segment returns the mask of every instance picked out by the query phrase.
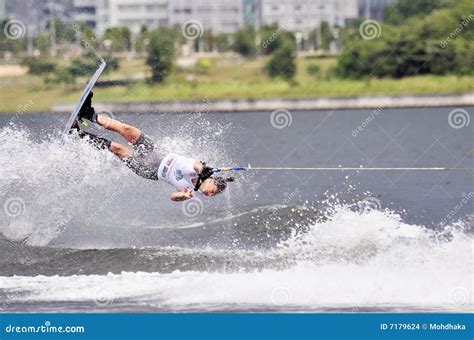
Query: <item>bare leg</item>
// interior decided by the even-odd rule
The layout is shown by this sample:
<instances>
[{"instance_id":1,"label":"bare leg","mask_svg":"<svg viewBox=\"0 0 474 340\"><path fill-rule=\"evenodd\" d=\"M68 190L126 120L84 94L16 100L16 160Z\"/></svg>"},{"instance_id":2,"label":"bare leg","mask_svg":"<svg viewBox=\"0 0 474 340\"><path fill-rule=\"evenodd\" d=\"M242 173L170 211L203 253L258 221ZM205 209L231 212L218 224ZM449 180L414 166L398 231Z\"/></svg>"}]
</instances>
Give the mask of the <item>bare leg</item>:
<instances>
[{"instance_id":1,"label":"bare leg","mask_svg":"<svg viewBox=\"0 0 474 340\"><path fill-rule=\"evenodd\" d=\"M98 124L107 129L119 133L123 137L130 143L136 142L140 137L142 133L139 129L130 125L121 122L104 115L97 115L97 120ZM114 143L117 144L119 143Z\"/></svg>"},{"instance_id":2,"label":"bare leg","mask_svg":"<svg viewBox=\"0 0 474 340\"><path fill-rule=\"evenodd\" d=\"M109 150L116 155L122 160L126 159L132 156L133 152L131 149L119 143L112 141L110 145Z\"/></svg>"}]
</instances>

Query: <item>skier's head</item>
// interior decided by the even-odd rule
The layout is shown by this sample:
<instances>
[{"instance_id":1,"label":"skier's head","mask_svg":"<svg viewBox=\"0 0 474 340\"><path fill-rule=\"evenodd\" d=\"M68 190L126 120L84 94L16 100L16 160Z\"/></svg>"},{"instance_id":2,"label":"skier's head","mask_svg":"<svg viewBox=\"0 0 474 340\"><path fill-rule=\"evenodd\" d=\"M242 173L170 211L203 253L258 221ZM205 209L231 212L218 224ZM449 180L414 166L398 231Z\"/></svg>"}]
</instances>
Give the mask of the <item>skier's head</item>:
<instances>
[{"instance_id":1,"label":"skier's head","mask_svg":"<svg viewBox=\"0 0 474 340\"><path fill-rule=\"evenodd\" d=\"M217 177L212 177L207 179L201 184L200 189L203 194L209 197L215 196L216 195L222 192L226 189L228 181L229 182L233 182L235 178L231 177L225 178L224 177L216 176Z\"/></svg>"}]
</instances>

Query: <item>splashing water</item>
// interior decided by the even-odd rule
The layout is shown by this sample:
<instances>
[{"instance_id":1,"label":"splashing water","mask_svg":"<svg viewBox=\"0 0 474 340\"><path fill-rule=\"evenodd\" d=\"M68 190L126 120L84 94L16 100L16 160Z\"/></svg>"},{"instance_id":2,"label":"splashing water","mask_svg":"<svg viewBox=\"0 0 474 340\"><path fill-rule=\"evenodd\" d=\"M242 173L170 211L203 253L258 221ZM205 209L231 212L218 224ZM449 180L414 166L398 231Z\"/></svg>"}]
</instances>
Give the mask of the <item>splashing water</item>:
<instances>
[{"instance_id":1,"label":"splashing water","mask_svg":"<svg viewBox=\"0 0 474 340\"><path fill-rule=\"evenodd\" d=\"M131 216L145 216L149 221L164 220L176 213L176 209L169 209L169 214L165 211L170 204L167 197L172 189L160 182L151 182L138 177L111 153L94 149L86 141L71 137L65 138L59 135L48 135L38 138L30 134L28 130L11 126L0 129L0 191L3 205L13 202L12 208L20 207L20 212L16 216L1 214L0 232L13 240L22 240L28 237L28 244L46 245L57 237L64 228L80 225L119 225L126 221L132 222ZM162 137L156 141L164 153L169 151L200 157L206 155L207 159L229 162L218 143L225 126L213 127L214 135L192 140L183 136L179 138ZM198 125L193 121L188 121L197 129L203 130L203 125L210 126L201 120Z\"/></svg>"},{"instance_id":2,"label":"splashing water","mask_svg":"<svg viewBox=\"0 0 474 340\"><path fill-rule=\"evenodd\" d=\"M339 207L331 220L309 226L308 233L293 236L272 250L254 252L238 251L227 255L257 260L286 260L290 264L280 268L271 268L230 271L184 271L176 270L170 273L123 272L119 274L60 277L17 277L0 279L0 286L17 293L11 297L17 302L67 301L71 303L92 301L93 292L101 287L107 291L114 306L120 310L130 308L168 310L236 310L250 308L269 311L312 310L343 310L355 312L362 310L400 311L405 310L441 310L466 311L472 308L472 237L459 228L454 229L450 240L438 241L434 232L415 225L406 225L394 214L378 211L360 213ZM187 250L180 251L194 257L203 252L210 259L214 256L226 256L226 251L215 249Z\"/></svg>"},{"instance_id":3,"label":"splashing water","mask_svg":"<svg viewBox=\"0 0 474 340\"><path fill-rule=\"evenodd\" d=\"M368 310L442 310L465 311L472 309L473 286L472 271L473 266L472 221L452 223L440 231L405 223L400 215L390 210L382 210L373 202L360 202L354 206L333 204L327 217L311 223L305 218L291 217L289 205L278 206L262 211L277 218L253 221L254 212L231 215L230 223L233 231L273 238L272 231L283 232L290 236L265 249L191 247L157 248L150 261L174 262L167 271L147 267L137 272L133 267L105 275L96 275L26 276L0 277L0 289L8 298L8 305L59 303L68 302L70 310L88 303L98 310L104 307L102 302L119 310L234 310L254 308L258 310L326 310L333 308L351 311ZM135 234L144 232L130 223L130 215L159 222L166 216L176 214L182 207L172 208L156 199L157 193L166 189L162 183L150 183L137 177L111 154L93 149L86 142L50 135L36 141L27 131L11 127L0 129L0 190L2 198L0 232L13 241L28 238L26 243L38 246L48 245L66 230L74 229L76 240L88 237L93 240L103 231L110 240L109 248L117 247L116 236L106 226L114 227L129 224ZM110 261L91 261L91 257L100 260L105 256L107 248L92 254L79 251L72 256L80 263L81 272L89 266L101 264L107 268L116 264L145 262L143 250L118 249ZM197 158L202 156L227 162L217 144L202 140L191 143L187 138L165 138L159 141L164 149L189 154L199 145ZM67 268L72 264L63 261L63 252L42 260L49 266ZM215 235L205 226L187 231L193 237ZM206 262L217 262L220 266L185 266L198 256ZM97 223L105 230L91 228L89 236L80 226ZM107 296L94 303L97 290L106 290ZM297 208L315 214L314 208L307 206ZM14 251L19 247L15 242L8 251ZM225 210L226 202L217 209ZM143 207L144 201L153 203ZM34 256L29 263L36 264Z\"/></svg>"}]
</instances>

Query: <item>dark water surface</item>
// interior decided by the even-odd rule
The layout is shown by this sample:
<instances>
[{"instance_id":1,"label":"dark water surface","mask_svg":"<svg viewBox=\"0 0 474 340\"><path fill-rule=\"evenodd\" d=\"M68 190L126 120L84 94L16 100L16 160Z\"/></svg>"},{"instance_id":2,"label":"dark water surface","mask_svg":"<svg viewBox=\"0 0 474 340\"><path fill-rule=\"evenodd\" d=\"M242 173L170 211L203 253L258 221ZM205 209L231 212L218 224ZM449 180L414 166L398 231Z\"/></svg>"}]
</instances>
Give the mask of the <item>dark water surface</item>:
<instances>
[{"instance_id":1,"label":"dark water surface","mask_svg":"<svg viewBox=\"0 0 474 340\"><path fill-rule=\"evenodd\" d=\"M472 303L473 140L473 124L454 129L448 118L453 109L461 109L470 114L471 108L458 108L358 110L283 112L283 116L272 120L272 113L122 114L115 118L137 126L153 138L164 152L172 151L207 161L211 165L250 165L259 167L457 167L456 171L253 171L233 174L237 180L226 193L214 198L195 199L186 203L171 202L168 198L173 189L164 184L139 178L111 155L91 149L87 143L59 136L68 115L0 116L0 202L3 206L0 217L0 307L6 311L120 311L181 312L196 311L383 312L414 311L465 311ZM120 141L119 137L92 126L92 130Z\"/></svg>"}]
</instances>

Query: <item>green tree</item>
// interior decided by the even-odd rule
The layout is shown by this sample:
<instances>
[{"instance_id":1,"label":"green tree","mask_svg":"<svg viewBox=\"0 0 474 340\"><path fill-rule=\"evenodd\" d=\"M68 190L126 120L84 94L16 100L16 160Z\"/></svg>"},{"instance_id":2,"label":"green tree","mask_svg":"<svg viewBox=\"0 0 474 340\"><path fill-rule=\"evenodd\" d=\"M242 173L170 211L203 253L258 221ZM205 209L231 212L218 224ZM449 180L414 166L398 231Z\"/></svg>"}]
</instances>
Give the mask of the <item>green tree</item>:
<instances>
[{"instance_id":1,"label":"green tree","mask_svg":"<svg viewBox=\"0 0 474 340\"><path fill-rule=\"evenodd\" d=\"M320 48L327 51L330 47L330 44L334 39L333 33L331 28L328 22L322 21L320 27Z\"/></svg>"},{"instance_id":2,"label":"green tree","mask_svg":"<svg viewBox=\"0 0 474 340\"><path fill-rule=\"evenodd\" d=\"M283 39L281 35L283 31L276 22L274 24L263 26L260 31L261 41L261 48L264 54L271 54L281 46L283 42Z\"/></svg>"},{"instance_id":3,"label":"green tree","mask_svg":"<svg viewBox=\"0 0 474 340\"><path fill-rule=\"evenodd\" d=\"M139 35L136 38L134 43L135 45L135 50L138 52L143 52L146 50L146 46L149 41L149 33L148 29L146 25L142 25L140 31Z\"/></svg>"},{"instance_id":4,"label":"green tree","mask_svg":"<svg viewBox=\"0 0 474 340\"><path fill-rule=\"evenodd\" d=\"M15 54L19 54L21 52L26 51L27 47L27 42L26 37L15 39L9 39L5 33L6 27L5 27L9 20L8 18L4 19L0 19L0 53L3 54L6 52L11 52Z\"/></svg>"},{"instance_id":5,"label":"green tree","mask_svg":"<svg viewBox=\"0 0 474 340\"><path fill-rule=\"evenodd\" d=\"M72 60L72 61L70 66L65 69L74 77L86 76L90 76L94 73L97 68L97 63L93 60L92 60L88 58L83 57Z\"/></svg>"},{"instance_id":6,"label":"green tree","mask_svg":"<svg viewBox=\"0 0 474 340\"><path fill-rule=\"evenodd\" d=\"M242 55L247 57L255 55L257 49L255 43L256 34L255 29L251 26L247 26L240 29L234 34L234 42L232 47L233 51L234 51Z\"/></svg>"},{"instance_id":7,"label":"green tree","mask_svg":"<svg viewBox=\"0 0 474 340\"><path fill-rule=\"evenodd\" d=\"M132 44L131 35L131 31L126 27L113 27L111 28L107 28L102 38L103 42L107 40L111 42L111 49L114 51L130 51Z\"/></svg>"},{"instance_id":8,"label":"green tree","mask_svg":"<svg viewBox=\"0 0 474 340\"><path fill-rule=\"evenodd\" d=\"M93 30L88 26L84 24L81 24L80 29L81 35L80 42L81 46L87 49L94 50L98 48L100 44L100 42L95 35Z\"/></svg>"},{"instance_id":9,"label":"green tree","mask_svg":"<svg viewBox=\"0 0 474 340\"><path fill-rule=\"evenodd\" d=\"M75 83L75 77L65 68L57 68L53 73L46 75L46 76L44 80L47 85L54 84L54 85L59 84L71 85Z\"/></svg>"},{"instance_id":10,"label":"green tree","mask_svg":"<svg viewBox=\"0 0 474 340\"><path fill-rule=\"evenodd\" d=\"M228 52L232 50L232 36L229 34L222 33L224 34L217 34L215 38L218 52Z\"/></svg>"},{"instance_id":11,"label":"green tree","mask_svg":"<svg viewBox=\"0 0 474 340\"><path fill-rule=\"evenodd\" d=\"M169 74L173 66L173 62L175 54L175 49L173 40L167 34L163 34L161 30L156 30L150 33L150 40L148 46L148 50L147 65L150 67L152 75L150 80L154 83L163 82Z\"/></svg>"},{"instance_id":12,"label":"green tree","mask_svg":"<svg viewBox=\"0 0 474 340\"><path fill-rule=\"evenodd\" d=\"M54 25L54 29L57 43L61 44L65 42L74 42L76 39L76 31L75 31L73 26L65 23L59 18L55 17L49 22L48 26L53 25Z\"/></svg>"},{"instance_id":13,"label":"green tree","mask_svg":"<svg viewBox=\"0 0 474 340\"><path fill-rule=\"evenodd\" d=\"M210 52L214 51L217 47L217 43L216 36L210 31L204 31L203 36L202 38L204 42L205 50Z\"/></svg>"},{"instance_id":14,"label":"green tree","mask_svg":"<svg viewBox=\"0 0 474 340\"><path fill-rule=\"evenodd\" d=\"M284 77L287 81L292 81L296 73L296 58L295 47L291 43L287 42L275 51L270 59L267 64L267 70L271 77L276 77L280 76Z\"/></svg>"},{"instance_id":15,"label":"green tree","mask_svg":"<svg viewBox=\"0 0 474 340\"><path fill-rule=\"evenodd\" d=\"M52 44L51 40L52 40L49 34L45 32L42 32L37 35L34 39L34 47L40 51L42 55L48 54L51 48Z\"/></svg>"},{"instance_id":16,"label":"green tree","mask_svg":"<svg viewBox=\"0 0 474 340\"><path fill-rule=\"evenodd\" d=\"M408 18L421 15L425 16L430 13L435 9L448 5L450 1L442 0L400 0L393 6L387 6L384 11L384 20L389 23L397 25L403 22ZM456 1L451 1L452 4Z\"/></svg>"},{"instance_id":17,"label":"green tree","mask_svg":"<svg viewBox=\"0 0 474 340\"><path fill-rule=\"evenodd\" d=\"M312 63L307 66L307 73L313 76L319 76L321 72L321 69L319 65L315 63Z\"/></svg>"},{"instance_id":18,"label":"green tree","mask_svg":"<svg viewBox=\"0 0 474 340\"><path fill-rule=\"evenodd\" d=\"M32 74L38 75L42 75L53 72L55 71L57 67L56 63L47 60L46 61L44 57L27 57L22 60L22 65L27 66L29 69L29 73Z\"/></svg>"},{"instance_id":19,"label":"green tree","mask_svg":"<svg viewBox=\"0 0 474 340\"><path fill-rule=\"evenodd\" d=\"M261 40L261 48L264 54L271 54L278 49L283 45L289 42L295 45L295 40L294 35L290 32L285 31L282 27L280 27L277 23L265 26L260 30Z\"/></svg>"},{"instance_id":20,"label":"green tree","mask_svg":"<svg viewBox=\"0 0 474 340\"><path fill-rule=\"evenodd\" d=\"M349 53L339 55L335 71L340 77L359 78L369 75L377 77L392 77L397 78L419 74L472 74L474 70L471 62L474 58L474 21L462 13L468 13L473 4L469 0L457 0L452 6L433 11L422 19L416 18L408 19L401 25L381 24L381 37L370 40L364 40L361 35L349 29L343 36L344 44ZM414 1L419 5L428 4L422 1Z\"/></svg>"}]
</instances>

